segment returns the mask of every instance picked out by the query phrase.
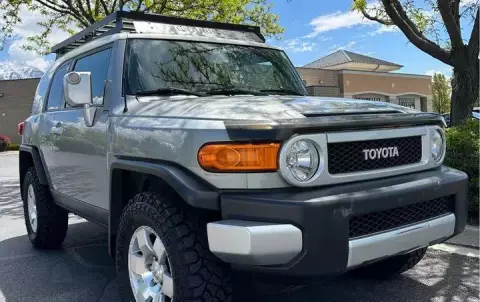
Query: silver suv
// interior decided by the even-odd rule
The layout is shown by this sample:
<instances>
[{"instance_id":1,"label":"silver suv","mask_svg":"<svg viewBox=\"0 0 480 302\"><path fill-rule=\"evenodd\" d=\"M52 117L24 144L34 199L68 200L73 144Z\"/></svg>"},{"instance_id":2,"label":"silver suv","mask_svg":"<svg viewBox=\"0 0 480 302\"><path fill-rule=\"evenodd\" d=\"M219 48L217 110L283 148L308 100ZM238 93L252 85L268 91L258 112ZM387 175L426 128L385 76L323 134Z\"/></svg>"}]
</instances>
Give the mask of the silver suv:
<instances>
[{"instance_id":1,"label":"silver suv","mask_svg":"<svg viewBox=\"0 0 480 302\"><path fill-rule=\"evenodd\" d=\"M330 275L353 270L366 275L384 277L403 272L418 263L429 245L440 243L464 230L467 210L467 175L442 165L445 154L444 121L442 117L386 103L329 98L308 97L302 80L284 52L265 44L259 28L119 11L54 47L57 59L39 83L30 117L25 121L20 156L20 178L27 230L31 241L37 248L55 248L60 246L67 232L69 211L108 228L110 254L115 257L122 283L122 294L127 301L230 301L232 297L232 271L236 270L269 276L308 277Z\"/></svg>"}]
</instances>

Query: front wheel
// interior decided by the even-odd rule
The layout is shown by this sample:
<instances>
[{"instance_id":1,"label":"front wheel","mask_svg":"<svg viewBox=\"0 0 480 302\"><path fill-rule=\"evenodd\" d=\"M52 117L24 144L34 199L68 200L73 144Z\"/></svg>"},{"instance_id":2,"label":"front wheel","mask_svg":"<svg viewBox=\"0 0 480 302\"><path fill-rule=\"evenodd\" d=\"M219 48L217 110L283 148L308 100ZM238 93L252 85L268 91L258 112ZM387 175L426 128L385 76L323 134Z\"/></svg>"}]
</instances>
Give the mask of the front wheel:
<instances>
[{"instance_id":1,"label":"front wheel","mask_svg":"<svg viewBox=\"0 0 480 302\"><path fill-rule=\"evenodd\" d=\"M141 193L133 198L123 212L117 236L117 248L116 253L117 265L122 283L120 287L123 301L231 301L232 285L230 268L219 260L209 251L206 233L206 221L201 213L193 210L184 205L177 195L171 194L161 195L157 193Z\"/></svg>"}]
</instances>

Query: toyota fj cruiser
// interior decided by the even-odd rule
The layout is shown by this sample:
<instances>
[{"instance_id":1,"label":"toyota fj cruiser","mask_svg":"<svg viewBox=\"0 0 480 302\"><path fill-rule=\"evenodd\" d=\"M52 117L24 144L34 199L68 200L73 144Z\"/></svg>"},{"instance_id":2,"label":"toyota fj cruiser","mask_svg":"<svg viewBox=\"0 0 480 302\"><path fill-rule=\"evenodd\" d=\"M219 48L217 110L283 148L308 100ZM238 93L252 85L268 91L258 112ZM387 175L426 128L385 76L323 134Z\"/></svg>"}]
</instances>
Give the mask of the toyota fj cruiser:
<instances>
[{"instance_id":1,"label":"toyota fj cruiser","mask_svg":"<svg viewBox=\"0 0 480 302\"><path fill-rule=\"evenodd\" d=\"M52 48L58 59L39 82L30 117L24 122L20 159L20 183L29 238L36 248L58 248L66 236L69 211L108 227L110 253L114 256L123 285L119 286L127 300L146 301L229 301L232 296L231 271L238 270L269 275L309 278L354 270L372 276L386 277L403 272L419 262L429 245L441 242L461 232L465 226L467 206L467 177L464 173L441 165L445 155L444 119L439 115L421 112L388 103L328 98L308 97L302 80L284 52L265 44L258 27L190 20L128 12L118 12Z\"/></svg>"}]
</instances>

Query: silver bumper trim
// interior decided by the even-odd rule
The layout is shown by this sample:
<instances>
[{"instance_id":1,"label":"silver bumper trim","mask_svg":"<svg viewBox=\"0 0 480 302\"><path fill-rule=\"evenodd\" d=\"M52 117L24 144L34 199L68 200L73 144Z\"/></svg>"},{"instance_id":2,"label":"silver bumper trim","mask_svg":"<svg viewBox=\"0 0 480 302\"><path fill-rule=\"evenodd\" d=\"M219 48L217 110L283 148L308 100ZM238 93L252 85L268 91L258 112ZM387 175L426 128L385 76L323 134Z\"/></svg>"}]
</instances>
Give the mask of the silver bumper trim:
<instances>
[{"instance_id":1,"label":"silver bumper trim","mask_svg":"<svg viewBox=\"0 0 480 302\"><path fill-rule=\"evenodd\" d=\"M285 264L289 262L302 251L302 234L301 230L290 224L277 224L271 223L236 220L224 220L207 224L207 232L210 251L219 258L228 263L255 265L276 265Z\"/></svg>"},{"instance_id":2,"label":"silver bumper trim","mask_svg":"<svg viewBox=\"0 0 480 302\"><path fill-rule=\"evenodd\" d=\"M355 239L349 241L349 254L347 268L358 266L369 261L399 254L403 252L407 252L418 248L425 247L437 240L449 237L454 234L455 218L454 214L450 214L439 218L402 228L387 232L363 238Z\"/></svg>"}]
</instances>

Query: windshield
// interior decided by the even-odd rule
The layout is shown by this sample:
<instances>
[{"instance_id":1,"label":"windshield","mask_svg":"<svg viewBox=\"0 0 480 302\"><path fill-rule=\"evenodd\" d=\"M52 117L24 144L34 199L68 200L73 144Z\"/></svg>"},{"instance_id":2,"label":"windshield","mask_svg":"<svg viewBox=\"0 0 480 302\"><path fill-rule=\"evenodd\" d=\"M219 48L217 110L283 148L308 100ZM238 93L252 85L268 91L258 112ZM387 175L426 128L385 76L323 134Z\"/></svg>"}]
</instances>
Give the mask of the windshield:
<instances>
[{"instance_id":1,"label":"windshield","mask_svg":"<svg viewBox=\"0 0 480 302\"><path fill-rule=\"evenodd\" d=\"M273 49L245 46L196 42L138 39L131 39L129 43L127 56L126 89L126 94L153 94L167 91L171 94L176 91L181 94L181 90L201 95L216 94L256 94L260 95L275 94L290 94L305 95L306 93L303 83L288 58L282 51Z\"/></svg>"}]
</instances>

